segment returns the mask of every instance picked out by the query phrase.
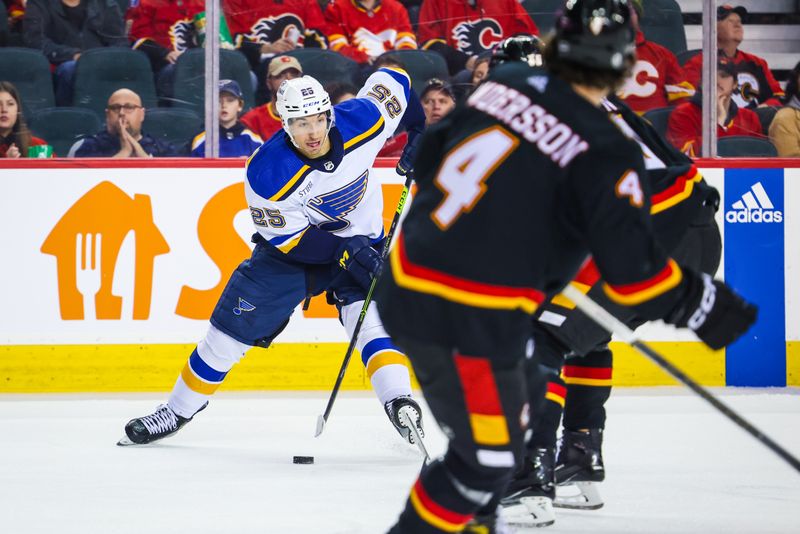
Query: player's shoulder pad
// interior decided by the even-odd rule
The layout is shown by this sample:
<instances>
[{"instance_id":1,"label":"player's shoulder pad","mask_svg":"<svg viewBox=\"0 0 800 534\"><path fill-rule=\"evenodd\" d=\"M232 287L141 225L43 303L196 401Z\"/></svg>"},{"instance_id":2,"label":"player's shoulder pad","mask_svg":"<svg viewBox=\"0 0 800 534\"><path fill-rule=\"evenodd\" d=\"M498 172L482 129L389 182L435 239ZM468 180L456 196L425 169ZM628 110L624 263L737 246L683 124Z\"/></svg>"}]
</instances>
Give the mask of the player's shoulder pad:
<instances>
[{"instance_id":1,"label":"player's shoulder pad","mask_svg":"<svg viewBox=\"0 0 800 534\"><path fill-rule=\"evenodd\" d=\"M345 152L349 152L373 139L385 129L385 119L372 101L366 98L354 98L341 103L334 107L336 126L342 136Z\"/></svg>"},{"instance_id":2,"label":"player's shoulder pad","mask_svg":"<svg viewBox=\"0 0 800 534\"><path fill-rule=\"evenodd\" d=\"M246 166L246 174L248 182L253 191L262 197L274 202L285 200L296 190L312 170L309 166L304 164L287 144L283 135L275 135L259 147L247 161Z\"/></svg>"}]
</instances>

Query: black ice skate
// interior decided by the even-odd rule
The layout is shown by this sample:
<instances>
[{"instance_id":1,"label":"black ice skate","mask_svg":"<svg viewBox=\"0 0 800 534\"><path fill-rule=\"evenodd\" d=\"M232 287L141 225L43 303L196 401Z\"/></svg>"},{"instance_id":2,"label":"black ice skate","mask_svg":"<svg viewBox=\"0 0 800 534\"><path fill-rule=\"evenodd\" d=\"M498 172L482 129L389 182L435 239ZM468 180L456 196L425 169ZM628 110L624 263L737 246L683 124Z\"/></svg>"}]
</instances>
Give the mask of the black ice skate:
<instances>
[{"instance_id":1,"label":"black ice skate","mask_svg":"<svg viewBox=\"0 0 800 534\"><path fill-rule=\"evenodd\" d=\"M194 417L185 418L174 413L165 403L157 407L156 411L152 414L131 420L126 424L125 429L126 436L121 439L118 443L119 446L142 445L168 437L174 434L186 424ZM208 405L207 401L198 411L202 411Z\"/></svg>"},{"instance_id":2,"label":"black ice skate","mask_svg":"<svg viewBox=\"0 0 800 534\"><path fill-rule=\"evenodd\" d=\"M555 449L541 448L533 451L530 456L526 456L523 465L517 472L508 487L504 497L501 501L503 519L511 526L519 528L542 527L552 525L555 521L555 515L553 509L553 502L556 493L554 473L555 459Z\"/></svg>"},{"instance_id":3,"label":"black ice skate","mask_svg":"<svg viewBox=\"0 0 800 534\"><path fill-rule=\"evenodd\" d=\"M395 398L387 402L384 406L386 412L390 420L402 437L412 444L416 445L428 461L429 456L422 440L424 437L424 430L422 424L421 408L410 396L404 395Z\"/></svg>"},{"instance_id":4,"label":"black ice skate","mask_svg":"<svg viewBox=\"0 0 800 534\"><path fill-rule=\"evenodd\" d=\"M556 507L579 509L598 509L604 505L595 485L605 479L605 473L601 450L602 444L602 429L590 429L586 431L577 431L565 430L562 439L555 470L555 479L560 489L554 503Z\"/></svg>"}]
</instances>

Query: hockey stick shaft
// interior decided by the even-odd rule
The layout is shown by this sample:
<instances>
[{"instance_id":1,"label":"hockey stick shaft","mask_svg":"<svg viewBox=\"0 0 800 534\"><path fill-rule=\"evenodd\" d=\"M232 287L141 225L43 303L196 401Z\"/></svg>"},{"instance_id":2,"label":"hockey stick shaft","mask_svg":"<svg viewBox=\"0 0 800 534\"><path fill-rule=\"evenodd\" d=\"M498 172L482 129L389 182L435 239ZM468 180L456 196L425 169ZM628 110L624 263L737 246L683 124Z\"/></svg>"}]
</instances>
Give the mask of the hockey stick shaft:
<instances>
[{"instance_id":1,"label":"hockey stick shaft","mask_svg":"<svg viewBox=\"0 0 800 534\"><path fill-rule=\"evenodd\" d=\"M564 295L575 303L578 308L594 321L606 330L619 336L637 350L705 400L726 417L760 442L788 463L800 473L800 460L793 455L724 403L670 362L660 354L638 338L635 332L605 309L572 285L568 285L563 291Z\"/></svg>"},{"instance_id":2,"label":"hockey stick shaft","mask_svg":"<svg viewBox=\"0 0 800 534\"><path fill-rule=\"evenodd\" d=\"M327 403L324 413L318 417L315 438L321 434L329 417L355 347L361 327L365 319L377 281L377 277L372 280L363 304L346 352L338 375ZM408 172L403 187L397 207L386 236L381 256L385 260L389 253L391 242L403 210L413 179L413 172Z\"/></svg>"}]
</instances>

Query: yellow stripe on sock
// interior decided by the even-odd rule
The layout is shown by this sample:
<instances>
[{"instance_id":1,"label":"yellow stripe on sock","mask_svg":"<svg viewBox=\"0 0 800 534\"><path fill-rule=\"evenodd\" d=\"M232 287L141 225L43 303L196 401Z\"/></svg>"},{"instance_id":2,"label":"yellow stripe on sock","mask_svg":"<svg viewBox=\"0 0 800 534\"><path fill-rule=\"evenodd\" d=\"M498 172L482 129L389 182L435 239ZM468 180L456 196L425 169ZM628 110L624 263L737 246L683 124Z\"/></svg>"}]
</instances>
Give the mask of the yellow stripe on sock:
<instances>
[{"instance_id":1,"label":"yellow stripe on sock","mask_svg":"<svg viewBox=\"0 0 800 534\"><path fill-rule=\"evenodd\" d=\"M368 362L366 369L368 378L371 378L376 371L385 366L389 365L398 364L406 366L407 364L407 359L405 355L396 351L388 350L372 356Z\"/></svg>"},{"instance_id":2,"label":"yellow stripe on sock","mask_svg":"<svg viewBox=\"0 0 800 534\"><path fill-rule=\"evenodd\" d=\"M195 376L189 365L188 360L181 373L181 377L188 387L194 392L206 395L213 395L222 383L209 383L202 380Z\"/></svg>"},{"instance_id":3,"label":"yellow stripe on sock","mask_svg":"<svg viewBox=\"0 0 800 534\"><path fill-rule=\"evenodd\" d=\"M510 440L505 417L501 415L492 415L470 414L470 422L475 442L482 445L498 446L508 444Z\"/></svg>"}]
</instances>

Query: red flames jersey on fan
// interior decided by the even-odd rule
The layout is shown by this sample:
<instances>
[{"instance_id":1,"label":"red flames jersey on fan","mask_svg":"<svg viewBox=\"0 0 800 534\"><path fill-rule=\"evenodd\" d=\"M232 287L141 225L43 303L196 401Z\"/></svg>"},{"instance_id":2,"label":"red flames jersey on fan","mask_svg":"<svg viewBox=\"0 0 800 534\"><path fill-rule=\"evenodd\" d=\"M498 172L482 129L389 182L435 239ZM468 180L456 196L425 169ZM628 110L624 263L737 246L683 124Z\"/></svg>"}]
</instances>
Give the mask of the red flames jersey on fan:
<instances>
[{"instance_id":1,"label":"red flames jersey on fan","mask_svg":"<svg viewBox=\"0 0 800 534\"><path fill-rule=\"evenodd\" d=\"M276 132L282 128L281 118L271 109L271 103L267 103L250 110L244 115L240 119L243 124L258 135L265 141L266 141Z\"/></svg>"},{"instance_id":2,"label":"red flames jersey on fan","mask_svg":"<svg viewBox=\"0 0 800 534\"><path fill-rule=\"evenodd\" d=\"M425 0L421 7L418 30L419 41L425 49L435 42L443 42L456 49L469 55L474 55L489 51L503 39L521 33L538 35L538 28L517 0L476 0L473 8L466 0Z\"/></svg>"},{"instance_id":3,"label":"red flames jersey on fan","mask_svg":"<svg viewBox=\"0 0 800 534\"><path fill-rule=\"evenodd\" d=\"M312 29L317 30L327 35L326 25L319 4L314 0L223 0L223 8L230 32L235 38L238 44L242 40L267 44L289 36L290 28L295 28L300 32L299 44L303 44L303 34L306 29Z\"/></svg>"},{"instance_id":4,"label":"red flames jersey on fan","mask_svg":"<svg viewBox=\"0 0 800 534\"><path fill-rule=\"evenodd\" d=\"M701 107L693 102L688 102L678 106L670 115L667 132L667 139L677 148L688 155L694 157L700 156L702 142L702 114ZM717 126L717 133L718 138L730 136L749 136L762 137L762 128L757 114L753 110L739 108L733 118L729 120L725 127Z\"/></svg>"},{"instance_id":5,"label":"red flames jersey on fan","mask_svg":"<svg viewBox=\"0 0 800 534\"><path fill-rule=\"evenodd\" d=\"M646 40L642 32L638 32L636 53L637 59L632 75L619 92L619 96L631 108L638 113L643 113L652 109L664 107L694 95L695 88L688 80L683 70L673 53L664 47L653 42Z\"/></svg>"},{"instance_id":6,"label":"red flames jersey on fan","mask_svg":"<svg viewBox=\"0 0 800 534\"><path fill-rule=\"evenodd\" d=\"M417 44L406 9L396 0L381 0L372 12L368 12L355 0L336 0L327 8L326 15L330 29L330 48L352 58L360 63L379 56L386 51L398 49L417 49Z\"/></svg>"},{"instance_id":7,"label":"red flames jersey on fan","mask_svg":"<svg viewBox=\"0 0 800 534\"><path fill-rule=\"evenodd\" d=\"M143 42L150 40L169 50L183 51L194 46L193 39L194 33L193 18L196 14L205 10L204 0L140 0L136 6L130 8L127 12L126 17L132 24L129 37L133 44L133 48L138 48Z\"/></svg>"},{"instance_id":8,"label":"red flames jersey on fan","mask_svg":"<svg viewBox=\"0 0 800 534\"><path fill-rule=\"evenodd\" d=\"M739 92L734 94L734 100L740 108L754 108L763 103L772 106L781 106L780 98L784 96L784 92L772 73L766 61L758 56L737 50L732 60L736 64ZM701 81L702 74L703 54L701 53L693 57L685 64L684 69L690 82L698 87ZM724 53L720 51L718 56L723 57Z\"/></svg>"}]
</instances>

